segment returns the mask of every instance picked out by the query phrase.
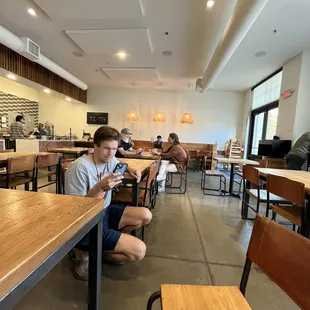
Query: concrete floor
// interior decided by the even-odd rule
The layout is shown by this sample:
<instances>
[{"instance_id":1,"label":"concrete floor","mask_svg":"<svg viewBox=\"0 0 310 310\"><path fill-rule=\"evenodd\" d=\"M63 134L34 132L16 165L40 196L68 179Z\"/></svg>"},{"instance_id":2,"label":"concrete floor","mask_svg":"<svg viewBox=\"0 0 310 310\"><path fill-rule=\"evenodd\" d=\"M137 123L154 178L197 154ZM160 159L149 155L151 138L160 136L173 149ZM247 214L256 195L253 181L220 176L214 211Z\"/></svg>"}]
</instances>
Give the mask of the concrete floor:
<instances>
[{"instance_id":1,"label":"concrete floor","mask_svg":"<svg viewBox=\"0 0 310 310\"><path fill-rule=\"evenodd\" d=\"M197 284L202 285L234 285L239 286L246 252L253 225L251 221L245 221L240 219L240 200L230 197L224 197L204 196L201 191L199 182L200 172L189 172L189 188L185 195L159 195L156 208L153 212L153 221L146 229L145 241L148 249L146 258L141 263L119 266L103 265L102 309L113 310L144 310L149 296L155 291L159 289L161 283ZM71 273L71 265L66 256L14 309L21 310L54 310L87 309L87 283L76 280ZM251 273L246 294L246 298L253 309L275 309L288 310L299 309L287 296L264 275L258 268L254 267ZM154 310L160 309L159 302L153 306ZM44 190L53 192L53 187Z\"/></svg>"}]
</instances>

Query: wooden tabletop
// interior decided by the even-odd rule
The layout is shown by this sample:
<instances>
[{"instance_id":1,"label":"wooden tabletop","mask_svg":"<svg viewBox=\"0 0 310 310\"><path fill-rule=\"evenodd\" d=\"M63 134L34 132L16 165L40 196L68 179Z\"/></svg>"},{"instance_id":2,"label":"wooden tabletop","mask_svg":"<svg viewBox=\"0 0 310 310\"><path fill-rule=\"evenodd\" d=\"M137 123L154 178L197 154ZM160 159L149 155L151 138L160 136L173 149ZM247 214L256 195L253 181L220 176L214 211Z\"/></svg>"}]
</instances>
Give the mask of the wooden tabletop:
<instances>
[{"instance_id":1,"label":"wooden tabletop","mask_svg":"<svg viewBox=\"0 0 310 310\"><path fill-rule=\"evenodd\" d=\"M301 182L301 183L305 184L305 189L308 195L309 193L310 195L310 173L305 171L297 170L278 169L266 168L255 168L261 173L259 174L265 177L269 174L275 175L278 176L285 177L293 181Z\"/></svg>"},{"instance_id":2,"label":"wooden tabletop","mask_svg":"<svg viewBox=\"0 0 310 310\"><path fill-rule=\"evenodd\" d=\"M154 160L136 159L122 158L118 158L119 161L125 163L127 163L129 167L140 170L142 174L154 163Z\"/></svg>"},{"instance_id":3,"label":"wooden tabletop","mask_svg":"<svg viewBox=\"0 0 310 310\"><path fill-rule=\"evenodd\" d=\"M0 300L18 284L37 268L37 267L69 240L87 223L102 211L104 207L104 201L92 198L79 197L12 190L0 190L0 207L1 211L0 232Z\"/></svg>"},{"instance_id":4,"label":"wooden tabletop","mask_svg":"<svg viewBox=\"0 0 310 310\"><path fill-rule=\"evenodd\" d=\"M218 157L213 158L218 162L220 163L233 164L248 165L252 165L254 166L259 165L259 162L251 160L245 159L238 159L230 158Z\"/></svg>"},{"instance_id":5,"label":"wooden tabletop","mask_svg":"<svg viewBox=\"0 0 310 310\"><path fill-rule=\"evenodd\" d=\"M56 153L74 154L86 153L88 152L88 148L78 147L75 147L71 148L53 148L49 149L49 152Z\"/></svg>"},{"instance_id":6,"label":"wooden tabletop","mask_svg":"<svg viewBox=\"0 0 310 310\"><path fill-rule=\"evenodd\" d=\"M124 157L126 158L143 159L156 159L154 160L160 159L160 156L154 156L152 153L148 152L143 152L140 154L133 153L131 154L125 154Z\"/></svg>"},{"instance_id":7,"label":"wooden tabletop","mask_svg":"<svg viewBox=\"0 0 310 310\"><path fill-rule=\"evenodd\" d=\"M19 152L6 152L0 153L0 162L5 162L10 158L14 158L22 156L31 155L46 155L51 153L43 152L31 152L21 151Z\"/></svg>"},{"instance_id":8,"label":"wooden tabletop","mask_svg":"<svg viewBox=\"0 0 310 310\"><path fill-rule=\"evenodd\" d=\"M238 287L228 286L207 286L185 285L168 285L161 285L161 291L162 309L165 310L227 310L247 310L251 309L248 303L240 291Z\"/></svg>"}]
</instances>

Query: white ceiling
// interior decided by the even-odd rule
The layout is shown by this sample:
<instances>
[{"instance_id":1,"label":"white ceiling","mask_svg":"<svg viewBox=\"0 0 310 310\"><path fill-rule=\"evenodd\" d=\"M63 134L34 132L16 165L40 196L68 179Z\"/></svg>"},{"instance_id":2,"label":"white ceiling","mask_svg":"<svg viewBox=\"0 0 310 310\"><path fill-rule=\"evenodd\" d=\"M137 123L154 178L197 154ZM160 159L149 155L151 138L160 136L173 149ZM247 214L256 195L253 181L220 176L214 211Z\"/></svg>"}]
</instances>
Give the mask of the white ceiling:
<instances>
[{"instance_id":1,"label":"white ceiling","mask_svg":"<svg viewBox=\"0 0 310 310\"><path fill-rule=\"evenodd\" d=\"M237 0L217 0L211 11L206 9L206 0L34 0L0 0L0 24L20 37L27 36L40 45L43 54L91 86L102 87L121 87L155 89L194 89L197 78L202 76L231 15ZM310 0L270 0L212 87L216 90L244 90L252 86L284 64L287 60L306 49L310 49L310 25L308 18L310 7ZM37 12L38 16L33 18L25 11L32 6ZM130 54L123 61L115 54L122 50ZM253 55L259 51L267 51L267 56L258 59ZM72 56L74 51L82 52L83 57ZM169 57L163 55L162 51L170 51L174 53ZM271 32L277 28L276 36Z\"/></svg>"}]
</instances>

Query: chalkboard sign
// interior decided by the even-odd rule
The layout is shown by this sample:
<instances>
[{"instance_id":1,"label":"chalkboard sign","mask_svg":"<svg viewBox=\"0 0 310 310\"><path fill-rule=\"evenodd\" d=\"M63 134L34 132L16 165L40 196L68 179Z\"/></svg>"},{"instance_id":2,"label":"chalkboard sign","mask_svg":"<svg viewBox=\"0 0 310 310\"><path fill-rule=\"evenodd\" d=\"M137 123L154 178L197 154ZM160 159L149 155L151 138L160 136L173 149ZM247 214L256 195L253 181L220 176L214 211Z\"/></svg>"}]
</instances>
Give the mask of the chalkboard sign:
<instances>
[{"instance_id":1,"label":"chalkboard sign","mask_svg":"<svg viewBox=\"0 0 310 310\"><path fill-rule=\"evenodd\" d=\"M87 112L87 124L93 124L104 125L108 125L108 113L103 113Z\"/></svg>"}]
</instances>

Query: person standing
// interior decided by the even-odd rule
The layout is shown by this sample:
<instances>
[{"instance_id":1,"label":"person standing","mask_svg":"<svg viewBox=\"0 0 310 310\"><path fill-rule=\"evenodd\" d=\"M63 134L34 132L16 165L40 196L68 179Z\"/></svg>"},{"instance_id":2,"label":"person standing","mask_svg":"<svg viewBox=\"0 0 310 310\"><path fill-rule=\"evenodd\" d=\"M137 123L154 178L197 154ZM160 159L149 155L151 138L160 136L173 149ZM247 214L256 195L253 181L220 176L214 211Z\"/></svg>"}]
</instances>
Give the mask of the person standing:
<instances>
[{"instance_id":1,"label":"person standing","mask_svg":"<svg viewBox=\"0 0 310 310\"><path fill-rule=\"evenodd\" d=\"M161 164L157 178L158 184L159 184L158 188L158 192L165 192L165 186L166 176L168 172L183 172L187 165L188 157L187 153L181 145L177 133L170 133L168 139L168 143L171 145L168 150L160 153L155 151L152 153L155 155L159 155L162 159Z\"/></svg>"},{"instance_id":2,"label":"person standing","mask_svg":"<svg viewBox=\"0 0 310 310\"><path fill-rule=\"evenodd\" d=\"M286 155L287 169L294 170L302 170L302 167L308 159L308 158L310 151L310 132L306 132L297 140L292 148L288 154Z\"/></svg>"},{"instance_id":3,"label":"person standing","mask_svg":"<svg viewBox=\"0 0 310 310\"><path fill-rule=\"evenodd\" d=\"M15 122L11 123L9 132L10 134L10 139L22 139L24 138L26 134L25 131L23 123L22 125L23 116L21 115L17 115L15 119Z\"/></svg>"}]
</instances>

